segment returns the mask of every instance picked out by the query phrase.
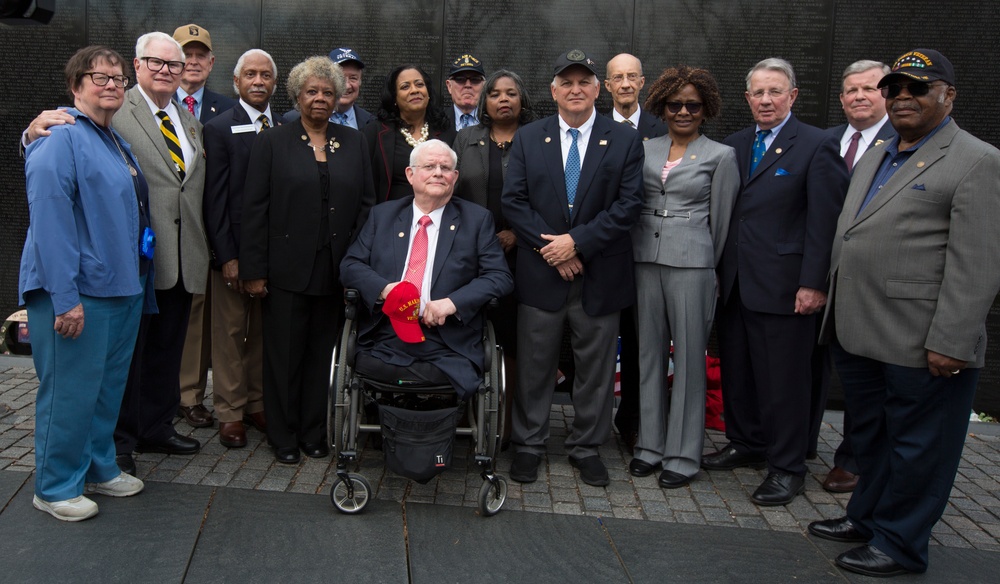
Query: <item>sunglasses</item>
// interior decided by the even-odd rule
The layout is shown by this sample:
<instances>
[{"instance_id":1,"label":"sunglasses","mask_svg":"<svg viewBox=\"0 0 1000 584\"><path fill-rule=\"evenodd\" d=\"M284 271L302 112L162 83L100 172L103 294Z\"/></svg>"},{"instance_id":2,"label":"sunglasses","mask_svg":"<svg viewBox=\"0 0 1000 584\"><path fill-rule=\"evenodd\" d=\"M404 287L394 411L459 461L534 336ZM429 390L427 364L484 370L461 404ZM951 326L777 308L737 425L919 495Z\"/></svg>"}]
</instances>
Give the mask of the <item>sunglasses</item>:
<instances>
[{"instance_id":1,"label":"sunglasses","mask_svg":"<svg viewBox=\"0 0 1000 584\"><path fill-rule=\"evenodd\" d=\"M666 102L665 106L668 111L673 114L679 113L682 109L686 109L690 115L697 115L701 110L703 104L699 102Z\"/></svg>"},{"instance_id":2,"label":"sunglasses","mask_svg":"<svg viewBox=\"0 0 1000 584\"><path fill-rule=\"evenodd\" d=\"M881 88L881 93L884 99L894 99L898 97L905 86L910 96L915 98L924 96L928 94L932 85L937 82L925 82L915 81L913 82L901 84L897 83L888 84Z\"/></svg>"}]
</instances>

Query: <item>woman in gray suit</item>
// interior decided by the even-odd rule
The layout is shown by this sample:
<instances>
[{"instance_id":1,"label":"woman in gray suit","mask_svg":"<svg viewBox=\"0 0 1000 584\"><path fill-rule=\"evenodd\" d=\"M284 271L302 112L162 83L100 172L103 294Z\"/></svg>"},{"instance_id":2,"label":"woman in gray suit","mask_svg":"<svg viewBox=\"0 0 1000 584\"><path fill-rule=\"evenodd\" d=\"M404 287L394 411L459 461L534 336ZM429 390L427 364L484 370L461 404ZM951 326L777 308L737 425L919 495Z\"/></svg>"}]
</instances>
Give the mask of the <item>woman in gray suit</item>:
<instances>
[{"instance_id":1,"label":"woman in gray suit","mask_svg":"<svg viewBox=\"0 0 1000 584\"><path fill-rule=\"evenodd\" d=\"M636 311L640 353L640 430L629 472L635 476L647 476L661 466L658 482L663 488L679 488L689 483L698 472L703 447L706 382L705 353L717 296L715 270L724 246L730 217L740 183L738 168L734 150L699 134L702 123L720 113L721 100L716 82L707 71L682 65L666 70L652 86L645 108L666 121L669 134L644 142L644 204L639 221L632 231L636 270L637 303ZM674 340L674 379L672 393L667 387L670 340Z\"/></svg>"}]
</instances>

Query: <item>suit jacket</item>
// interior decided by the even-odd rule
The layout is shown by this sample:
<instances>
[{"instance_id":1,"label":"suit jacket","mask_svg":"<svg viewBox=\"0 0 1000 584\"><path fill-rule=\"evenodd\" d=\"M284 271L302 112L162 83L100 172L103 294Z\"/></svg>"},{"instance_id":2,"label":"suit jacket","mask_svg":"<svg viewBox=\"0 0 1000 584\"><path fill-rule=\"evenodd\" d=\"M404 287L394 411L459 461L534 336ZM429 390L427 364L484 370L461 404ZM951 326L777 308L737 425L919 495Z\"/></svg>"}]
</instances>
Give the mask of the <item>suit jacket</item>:
<instances>
[{"instance_id":1,"label":"suit jacket","mask_svg":"<svg viewBox=\"0 0 1000 584\"><path fill-rule=\"evenodd\" d=\"M299 119L257 134L252 150L244 188L239 260L241 280L268 278L269 283L292 292L302 292L308 285L316 255L321 225L321 182L313 152L303 141L304 129ZM364 136L352 128L330 123L327 128L328 140L340 145L332 152L327 152L327 166L330 177L328 195L329 233L335 276L342 257L356 230L362 225L375 199L369 158Z\"/></svg>"},{"instance_id":2,"label":"suit jacket","mask_svg":"<svg viewBox=\"0 0 1000 584\"><path fill-rule=\"evenodd\" d=\"M667 124L654 115L650 114L644 109L640 107L640 114L639 123L636 128L644 141L667 134L668 130ZM604 114L604 115L613 121L613 109Z\"/></svg>"},{"instance_id":3,"label":"suit jacket","mask_svg":"<svg viewBox=\"0 0 1000 584\"><path fill-rule=\"evenodd\" d=\"M254 124L242 106L238 103L206 123L204 129L204 140L207 157L205 190L203 206L205 227L212 257L213 268L221 269L222 265L239 257L239 250L244 188L251 151L257 135L255 131L233 133L232 127Z\"/></svg>"},{"instance_id":4,"label":"suit jacket","mask_svg":"<svg viewBox=\"0 0 1000 584\"><path fill-rule=\"evenodd\" d=\"M725 244L733 207L740 187L739 172L735 152L732 148L701 136L689 144L681 162L671 170L665 184L661 179L663 166L666 162L672 142L668 134L644 142L645 159L643 172L644 190L643 212L632 231L635 261L675 267L696 268L716 268ZM667 211L667 217L645 213L646 210Z\"/></svg>"},{"instance_id":5,"label":"suit jacket","mask_svg":"<svg viewBox=\"0 0 1000 584\"><path fill-rule=\"evenodd\" d=\"M875 149L883 143L897 136L897 134L891 123L887 120L882 126L876 134L874 143L868 147L863 155ZM849 130L849 124L845 123L832 127L828 131L839 143L843 137L845 132ZM857 158L854 165L855 169L861 158Z\"/></svg>"},{"instance_id":6,"label":"suit jacket","mask_svg":"<svg viewBox=\"0 0 1000 584\"><path fill-rule=\"evenodd\" d=\"M569 233L574 240L583 265L583 308L587 314L595 316L613 313L632 304L635 296L631 230L638 218L642 203L642 168L644 157L640 134L601 115L596 116L581 170L572 218L569 213L562 159L559 122L557 114L519 128L513 144L502 197L503 214L517 235L519 249L516 265L516 294L519 302L548 311L555 311L565 305L571 284L562 279L555 268L548 265L539 252L547 243L540 235Z\"/></svg>"},{"instance_id":7,"label":"suit jacket","mask_svg":"<svg viewBox=\"0 0 1000 584\"><path fill-rule=\"evenodd\" d=\"M355 116L359 131L363 131L364 127L370 123L377 121L376 117L366 110L355 104L352 107L354 108ZM293 109L285 113L282 117L282 123L288 123L298 119L302 116L299 111Z\"/></svg>"},{"instance_id":8,"label":"suit jacket","mask_svg":"<svg viewBox=\"0 0 1000 584\"><path fill-rule=\"evenodd\" d=\"M742 185L734 210L719 270L723 302L727 302L738 277L740 294L744 305L751 310L774 314L794 314L795 297L800 286L826 291L831 247L837 218L842 207L849 179L837 142L828 132L800 122L791 115L752 175L748 177L756 126L751 126L726 138L725 143L735 149Z\"/></svg>"},{"instance_id":9,"label":"suit jacket","mask_svg":"<svg viewBox=\"0 0 1000 584\"><path fill-rule=\"evenodd\" d=\"M178 132L183 132L195 151L194 159L186 161L186 172L183 182L176 170L160 128L160 122L152 113L145 99L136 87L126 92L123 105L113 118L112 125L131 146L148 183L151 223L157 238L155 252L155 288L160 290L173 288L181 275L187 292L203 294L206 288L209 262L209 254L203 220L202 202L205 179L205 162L202 141L202 126L182 105L176 104L180 115Z\"/></svg>"},{"instance_id":10,"label":"suit jacket","mask_svg":"<svg viewBox=\"0 0 1000 584\"><path fill-rule=\"evenodd\" d=\"M390 125L376 119L373 123L366 125L363 132L367 140L370 153L372 170L376 193L376 204L388 200L392 181L393 170L395 162L395 155L396 140L405 140L394 123ZM439 139L450 146L455 141L456 133L453 124L443 131L431 130L429 138Z\"/></svg>"},{"instance_id":11,"label":"suit jacket","mask_svg":"<svg viewBox=\"0 0 1000 584\"><path fill-rule=\"evenodd\" d=\"M822 333L829 338L831 311L835 319L837 339L848 352L891 364L927 368L926 353L928 349L969 363L970 367L983 367L986 349L985 319L1000 288L1000 242L995 227L1000 218L1000 150L962 131L953 120L931 137L891 178L858 216L857 212L884 157L886 144L875 149L872 156L865 155L856 167L842 214L838 222L832 252L830 299Z\"/></svg>"},{"instance_id":12,"label":"suit jacket","mask_svg":"<svg viewBox=\"0 0 1000 584\"><path fill-rule=\"evenodd\" d=\"M203 94L203 101L200 113L199 120L202 124L206 124L220 114L238 104L237 100L206 89Z\"/></svg>"},{"instance_id":13,"label":"suit jacket","mask_svg":"<svg viewBox=\"0 0 1000 584\"><path fill-rule=\"evenodd\" d=\"M431 282L431 299L451 298L458 312L436 329L444 343L453 351L465 357L483 369L483 326L482 310L491 299L506 296L514 287L489 211L473 203L452 197L444 210L439 231ZM341 282L346 287L358 289L372 316L359 331L359 339L379 326L390 326L382 311L378 297L387 284L399 281L405 267L413 218L412 196L375 206L356 240L350 247L341 265Z\"/></svg>"}]
</instances>

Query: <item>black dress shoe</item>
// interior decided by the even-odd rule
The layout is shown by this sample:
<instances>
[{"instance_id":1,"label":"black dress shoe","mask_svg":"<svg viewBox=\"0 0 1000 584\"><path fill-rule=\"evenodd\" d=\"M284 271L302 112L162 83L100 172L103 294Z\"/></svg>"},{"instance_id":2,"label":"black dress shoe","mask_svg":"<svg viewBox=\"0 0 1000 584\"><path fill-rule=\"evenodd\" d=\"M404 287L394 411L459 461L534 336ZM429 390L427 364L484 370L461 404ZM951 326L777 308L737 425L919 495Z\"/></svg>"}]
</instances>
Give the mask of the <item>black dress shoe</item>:
<instances>
[{"instance_id":1,"label":"black dress shoe","mask_svg":"<svg viewBox=\"0 0 1000 584\"><path fill-rule=\"evenodd\" d=\"M817 537L831 541L851 543L861 543L866 542L870 539L863 536L846 516L841 518L811 522L808 526L808 532Z\"/></svg>"},{"instance_id":2,"label":"black dress shoe","mask_svg":"<svg viewBox=\"0 0 1000 584\"><path fill-rule=\"evenodd\" d=\"M322 458L329 455L329 448L325 442L317 442L315 443L300 443L299 446L304 454L312 458Z\"/></svg>"},{"instance_id":3,"label":"black dress shoe","mask_svg":"<svg viewBox=\"0 0 1000 584\"><path fill-rule=\"evenodd\" d=\"M118 454L116 457L116 463L121 471L132 476L136 476L136 464L132 454Z\"/></svg>"},{"instance_id":4,"label":"black dress shoe","mask_svg":"<svg viewBox=\"0 0 1000 584\"><path fill-rule=\"evenodd\" d=\"M571 465L580 471L581 479L587 484L593 486L607 486L610 482L608 473L605 466L598 455L592 455L580 459L570 456L569 461Z\"/></svg>"},{"instance_id":5,"label":"black dress shoe","mask_svg":"<svg viewBox=\"0 0 1000 584\"><path fill-rule=\"evenodd\" d=\"M642 460L634 457L629 464L629 472L632 476L639 477L643 477L651 475L660 465L659 463L655 464L651 464Z\"/></svg>"},{"instance_id":6,"label":"black dress shoe","mask_svg":"<svg viewBox=\"0 0 1000 584\"><path fill-rule=\"evenodd\" d=\"M514 456L509 475L512 480L522 483L530 483L537 480L537 473L541 460L540 456L526 452L517 452Z\"/></svg>"},{"instance_id":7,"label":"black dress shoe","mask_svg":"<svg viewBox=\"0 0 1000 584\"><path fill-rule=\"evenodd\" d=\"M685 476L685 475L668 470L663 470L659 476L658 481L660 487L668 489L676 489L687 485L692 481L694 477Z\"/></svg>"},{"instance_id":8,"label":"black dress shoe","mask_svg":"<svg viewBox=\"0 0 1000 584\"><path fill-rule=\"evenodd\" d=\"M742 467L748 467L758 469L765 468L767 463L765 457L748 453L740 452L730 444L717 452L703 457L701 464L702 468L709 470L730 470Z\"/></svg>"},{"instance_id":9,"label":"black dress shoe","mask_svg":"<svg viewBox=\"0 0 1000 584\"><path fill-rule=\"evenodd\" d=\"M154 443L150 442L139 442L135 448L135 452L140 453L159 453L177 455L192 455L198 452L201 446L200 442L192 438L176 434L166 440L161 442Z\"/></svg>"},{"instance_id":10,"label":"black dress shoe","mask_svg":"<svg viewBox=\"0 0 1000 584\"><path fill-rule=\"evenodd\" d=\"M835 562L839 567L852 572L875 577L887 577L906 574L910 572L890 557L871 545L863 545L843 553L836 558Z\"/></svg>"},{"instance_id":11,"label":"black dress shoe","mask_svg":"<svg viewBox=\"0 0 1000 584\"><path fill-rule=\"evenodd\" d=\"M275 457L277 462L285 464L298 464L300 461L300 452L298 447L290 447L286 448L275 448Z\"/></svg>"},{"instance_id":12,"label":"black dress shoe","mask_svg":"<svg viewBox=\"0 0 1000 584\"><path fill-rule=\"evenodd\" d=\"M789 504L798 495L804 492L804 477L785 473L771 472L765 479L760 486L756 489L751 498L757 504L761 506L777 506Z\"/></svg>"}]
</instances>

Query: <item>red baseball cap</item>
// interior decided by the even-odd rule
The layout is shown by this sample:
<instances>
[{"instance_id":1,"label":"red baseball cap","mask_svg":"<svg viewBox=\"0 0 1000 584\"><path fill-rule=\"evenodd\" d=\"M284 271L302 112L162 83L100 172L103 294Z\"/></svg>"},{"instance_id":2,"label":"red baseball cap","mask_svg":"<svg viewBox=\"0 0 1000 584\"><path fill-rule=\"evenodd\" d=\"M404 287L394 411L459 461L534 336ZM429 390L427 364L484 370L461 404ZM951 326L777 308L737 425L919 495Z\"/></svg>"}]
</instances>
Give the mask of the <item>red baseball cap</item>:
<instances>
[{"instance_id":1,"label":"red baseball cap","mask_svg":"<svg viewBox=\"0 0 1000 584\"><path fill-rule=\"evenodd\" d=\"M419 323L420 294L415 285L407 281L401 281L389 293L383 304L382 311L387 315L396 334L403 341L409 343L418 343L424 341L425 337Z\"/></svg>"}]
</instances>

